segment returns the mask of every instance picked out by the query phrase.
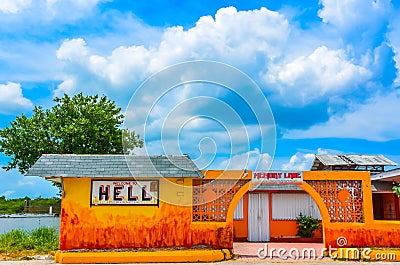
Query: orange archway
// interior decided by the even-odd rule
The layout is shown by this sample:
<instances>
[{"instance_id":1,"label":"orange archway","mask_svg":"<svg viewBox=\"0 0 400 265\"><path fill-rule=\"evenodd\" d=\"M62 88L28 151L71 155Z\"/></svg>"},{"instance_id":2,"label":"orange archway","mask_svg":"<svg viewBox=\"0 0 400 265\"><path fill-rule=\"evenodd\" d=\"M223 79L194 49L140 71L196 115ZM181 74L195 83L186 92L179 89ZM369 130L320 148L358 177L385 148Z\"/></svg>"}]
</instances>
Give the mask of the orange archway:
<instances>
[{"instance_id":1,"label":"orange archway","mask_svg":"<svg viewBox=\"0 0 400 265\"><path fill-rule=\"evenodd\" d=\"M325 247L333 247L331 248L343 247L341 239L345 238L345 242L347 247L394 246L399 246L400 234L400 221L378 221L373 219L372 194L370 176L368 171L307 171L303 172L303 183L298 186L310 195L317 205L321 215L323 228L322 233L323 240ZM227 183L231 185L228 189L229 196L226 196L220 201L215 204L222 210L216 214L211 211L210 213L216 216L220 216L220 220L208 220L211 221L223 222L227 227L233 227L233 217L235 209L240 199L252 188L251 181L252 172L248 171L246 176L243 171L231 171L227 172L219 171L212 172L205 172L205 181L214 182L215 190ZM230 240L233 244L233 234L230 230Z\"/></svg>"},{"instance_id":2,"label":"orange archway","mask_svg":"<svg viewBox=\"0 0 400 265\"><path fill-rule=\"evenodd\" d=\"M326 206L323 200L319 194L307 183L303 181L303 184L299 185L304 191L308 193L315 202L316 203L321 215L322 221L322 226L325 227L325 226L329 221L329 214ZM228 209L226 217L226 221L229 222L233 223L233 218L236 207L242 197L253 187L251 181L249 181L237 191L229 205L229 209ZM325 238L324 233L324 229L322 229L322 233L323 241Z\"/></svg>"}]
</instances>

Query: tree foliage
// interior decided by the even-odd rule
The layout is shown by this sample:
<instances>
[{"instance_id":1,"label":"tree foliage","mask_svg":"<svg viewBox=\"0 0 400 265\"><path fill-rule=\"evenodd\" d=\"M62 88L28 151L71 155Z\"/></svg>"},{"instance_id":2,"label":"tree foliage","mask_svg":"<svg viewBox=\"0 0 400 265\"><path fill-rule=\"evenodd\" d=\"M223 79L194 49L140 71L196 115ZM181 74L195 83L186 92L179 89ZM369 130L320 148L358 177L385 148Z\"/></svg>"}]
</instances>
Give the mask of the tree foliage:
<instances>
[{"instance_id":1,"label":"tree foliage","mask_svg":"<svg viewBox=\"0 0 400 265\"><path fill-rule=\"evenodd\" d=\"M56 105L49 109L45 110L41 107L35 107L32 116L28 117L24 114L18 117L7 127L0 131L0 151L12 158L4 168L6 171L17 167L20 173L25 173L36 161L43 154L124 154L131 153L135 147L143 147L143 142L138 135L126 129L120 129L124 116L121 112L121 108L117 107L114 101L109 100L106 96L85 96L81 93L72 97L65 95L61 98L55 98Z\"/></svg>"},{"instance_id":2,"label":"tree foliage","mask_svg":"<svg viewBox=\"0 0 400 265\"><path fill-rule=\"evenodd\" d=\"M7 199L3 196L0 196L0 214L20 214L24 212L24 207L27 199L28 201L29 199L29 205L32 206L60 206L61 201L60 198L43 198L39 197L31 200L29 197L20 198L12 199Z\"/></svg>"},{"instance_id":3,"label":"tree foliage","mask_svg":"<svg viewBox=\"0 0 400 265\"><path fill-rule=\"evenodd\" d=\"M394 185L392 188L393 192L394 193L398 196L400 197L400 184L396 184L398 185Z\"/></svg>"}]
</instances>

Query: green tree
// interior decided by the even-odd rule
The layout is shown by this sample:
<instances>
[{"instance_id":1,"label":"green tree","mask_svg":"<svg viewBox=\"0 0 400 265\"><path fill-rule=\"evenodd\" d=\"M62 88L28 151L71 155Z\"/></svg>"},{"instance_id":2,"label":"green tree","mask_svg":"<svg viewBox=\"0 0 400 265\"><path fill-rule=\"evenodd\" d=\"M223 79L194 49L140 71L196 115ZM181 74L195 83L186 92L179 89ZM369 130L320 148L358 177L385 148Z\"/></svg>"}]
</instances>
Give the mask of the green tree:
<instances>
[{"instance_id":1,"label":"green tree","mask_svg":"<svg viewBox=\"0 0 400 265\"><path fill-rule=\"evenodd\" d=\"M400 184L396 184L398 185L394 185L392 188L393 192L398 196L400 197Z\"/></svg>"},{"instance_id":2,"label":"green tree","mask_svg":"<svg viewBox=\"0 0 400 265\"><path fill-rule=\"evenodd\" d=\"M28 117L24 114L18 117L7 127L0 131L0 151L11 158L7 165L3 167L6 171L17 167L20 173L25 173L36 161L43 154L125 154L132 153L134 148L144 146L140 136L126 129L120 129L124 116L121 112L121 108L116 107L115 102L110 100L105 96L85 96L81 93L71 97L65 95L61 98L55 98L56 105L49 109L45 110L41 107L35 107L32 116Z\"/></svg>"}]
</instances>

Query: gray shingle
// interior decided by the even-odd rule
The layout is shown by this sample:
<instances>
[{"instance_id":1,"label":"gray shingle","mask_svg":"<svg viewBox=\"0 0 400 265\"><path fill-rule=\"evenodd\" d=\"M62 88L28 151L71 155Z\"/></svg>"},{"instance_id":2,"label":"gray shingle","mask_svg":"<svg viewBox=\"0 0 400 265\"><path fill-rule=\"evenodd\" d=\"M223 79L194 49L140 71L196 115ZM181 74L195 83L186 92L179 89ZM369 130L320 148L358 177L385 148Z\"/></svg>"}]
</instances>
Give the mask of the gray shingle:
<instances>
[{"instance_id":1,"label":"gray shingle","mask_svg":"<svg viewBox=\"0 0 400 265\"><path fill-rule=\"evenodd\" d=\"M144 155L76 155L70 154L66 155L54 154L42 155L38 160L28 171L26 175L30 176L57 177L74 177L78 176L93 177L172 177L203 178L204 176L191 159L186 155L152 155L148 156Z\"/></svg>"}]
</instances>

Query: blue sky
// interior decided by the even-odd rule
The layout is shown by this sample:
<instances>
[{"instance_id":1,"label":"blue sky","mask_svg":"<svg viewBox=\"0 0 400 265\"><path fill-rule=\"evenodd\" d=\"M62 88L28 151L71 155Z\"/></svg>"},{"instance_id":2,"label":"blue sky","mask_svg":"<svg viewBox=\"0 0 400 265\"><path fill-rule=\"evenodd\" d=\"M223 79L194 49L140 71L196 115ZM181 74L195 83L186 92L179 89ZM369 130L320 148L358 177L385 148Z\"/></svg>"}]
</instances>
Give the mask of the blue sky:
<instances>
[{"instance_id":1,"label":"blue sky","mask_svg":"<svg viewBox=\"0 0 400 265\"><path fill-rule=\"evenodd\" d=\"M202 165L214 168L241 168L244 160L247 168L263 168L271 164L274 169L308 169L315 153L348 153L383 154L399 164L400 120L396 117L400 111L400 1L371 0L271 1L167 1L37 0L1 0L0 8L0 128L6 127L17 115L30 114L35 104L51 108L55 96L78 93L107 95L125 110L136 88L148 77L173 64L194 60L211 60L231 65L242 71L256 82L268 102L275 120L276 138L276 150L264 149L258 145L260 135L252 134L256 126L251 109L237 108L245 134L240 133L239 123L229 115L218 125L209 119L188 119L206 111L217 113L222 109L200 99L193 104L183 104L205 96L231 106L241 106L241 99L220 87L195 85L181 86L161 100L149 117L146 133L147 153L162 153L166 151L187 153ZM8 172L0 170L0 194L10 198L28 196L54 196L57 191L48 183L40 178L22 176L15 170ZM166 113L172 110L175 126L161 126ZM0 164L5 165L9 158L0 155ZM179 146L168 150L169 143L177 141ZM183 128L178 137L173 132L176 127ZM158 139L162 129L163 140Z\"/></svg>"}]
</instances>

